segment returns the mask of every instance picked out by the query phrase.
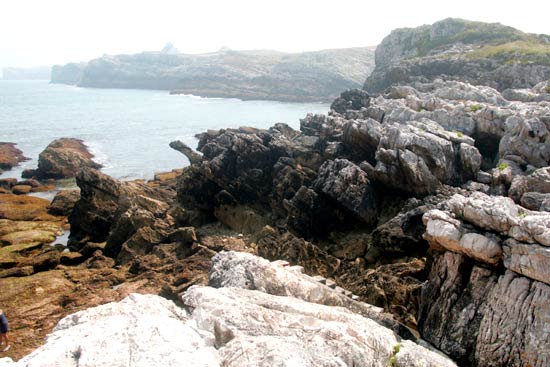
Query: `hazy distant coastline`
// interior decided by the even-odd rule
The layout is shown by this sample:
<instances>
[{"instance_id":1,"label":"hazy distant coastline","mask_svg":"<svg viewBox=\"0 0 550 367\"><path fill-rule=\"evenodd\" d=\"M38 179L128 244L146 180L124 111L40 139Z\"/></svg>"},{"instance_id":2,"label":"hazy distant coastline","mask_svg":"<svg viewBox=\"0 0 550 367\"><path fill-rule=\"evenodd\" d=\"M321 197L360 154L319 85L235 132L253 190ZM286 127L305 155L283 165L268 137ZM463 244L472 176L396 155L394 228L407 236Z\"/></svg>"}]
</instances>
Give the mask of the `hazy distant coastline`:
<instances>
[{"instance_id":1,"label":"hazy distant coastline","mask_svg":"<svg viewBox=\"0 0 550 367\"><path fill-rule=\"evenodd\" d=\"M51 82L89 87L168 90L172 93L190 94L208 97L223 97L249 99L305 102L332 101L343 89L360 88L374 67L374 47L366 47L326 50L298 53L286 53L268 50L238 51L223 48L217 52L193 55L180 53L169 45L159 52L146 52L130 55L106 55L86 63L71 63L64 65L57 65L52 68Z\"/></svg>"},{"instance_id":2,"label":"hazy distant coastline","mask_svg":"<svg viewBox=\"0 0 550 367\"><path fill-rule=\"evenodd\" d=\"M17 67L6 67L2 69L2 79L5 80L49 80L51 72L51 66L42 66L38 67L23 68Z\"/></svg>"}]
</instances>

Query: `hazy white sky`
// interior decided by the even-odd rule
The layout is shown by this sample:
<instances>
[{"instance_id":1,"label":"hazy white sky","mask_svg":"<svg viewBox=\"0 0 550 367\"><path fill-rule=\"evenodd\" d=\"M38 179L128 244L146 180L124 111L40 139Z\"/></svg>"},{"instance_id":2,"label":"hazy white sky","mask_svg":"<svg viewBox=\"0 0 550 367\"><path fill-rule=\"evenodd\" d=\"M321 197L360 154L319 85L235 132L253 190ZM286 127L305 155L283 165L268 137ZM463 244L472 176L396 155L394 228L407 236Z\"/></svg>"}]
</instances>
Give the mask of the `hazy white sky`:
<instances>
[{"instance_id":1,"label":"hazy white sky","mask_svg":"<svg viewBox=\"0 0 550 367\"><path fill-rule=\"evenodd\" d=\"M395 1L389 0L342 0L336 1L314 0L219 0L181 1L161 0L150 1L132 0L2 0L0 6L0 66L32 66L90 60L103 54L133 53L145 50L159 50L168 42L172 42L181 52L196 53L215 51L224 45L233 49L272 49L284 51L298 51L376 45L395 27L413 27L450 17L501 23L515 27L527 32L550 34L550 0L524 0L516 2L475 0L438 1L426 0Z\"/></svg>"}]
</instances>

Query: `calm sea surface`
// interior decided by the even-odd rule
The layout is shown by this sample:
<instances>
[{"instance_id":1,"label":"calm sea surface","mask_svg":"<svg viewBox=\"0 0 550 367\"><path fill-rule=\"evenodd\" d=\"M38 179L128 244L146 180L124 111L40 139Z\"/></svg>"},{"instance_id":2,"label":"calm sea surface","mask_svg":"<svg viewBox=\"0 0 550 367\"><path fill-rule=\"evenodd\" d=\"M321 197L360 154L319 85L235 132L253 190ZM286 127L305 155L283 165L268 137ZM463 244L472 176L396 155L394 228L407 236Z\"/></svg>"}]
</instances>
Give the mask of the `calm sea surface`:
<instances>
[{"instance_id":1,"label":"calm sea surface","mask_svg":"<svg viewBox=\"0 0 550 367\"><path fill-rule=\"evenodd\" d=\"M100 164L104 165L102 171L118 179L152 178L155 172L166 171L187 165L188 161L183 155L169 148L168 144L173 140L179 139L195 149L197 142L193 135L211 129L244 126L266 128L277 122L284 122L295 128L299 128L299 119L309 113L326 113L330 107L326 104L314 103L288 103L264 101L243 101L235 99L200 98L195 96L171 95L163 91L105 89L92 89L50 84L46 81L0 81L0 141L13 142L31 159L15 169L4 173L1 177L19 177L23 169L36 167L38 154L54 139L62 137L71 137L83 139Z\"/></svg>"}]
</instances>

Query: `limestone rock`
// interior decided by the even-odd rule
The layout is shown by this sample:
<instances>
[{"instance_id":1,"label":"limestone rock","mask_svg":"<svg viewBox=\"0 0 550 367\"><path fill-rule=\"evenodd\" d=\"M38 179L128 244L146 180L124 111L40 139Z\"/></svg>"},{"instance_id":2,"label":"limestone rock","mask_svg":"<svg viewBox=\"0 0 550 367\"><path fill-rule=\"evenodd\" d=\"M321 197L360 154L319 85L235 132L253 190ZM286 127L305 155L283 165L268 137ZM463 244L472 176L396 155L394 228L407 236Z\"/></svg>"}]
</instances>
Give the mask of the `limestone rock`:
<instances>
[{"instance_id":1,"label":"limestone rock","mask_svg":"<svg viewBox=\"0 0 550 367\"><path fill-rule=\"evenodd\" d=\"M167 236L168 228L174 223L168 213L170 206L167 202L171 202L176 194L168 188L158 187L153 187L141 182L124 182L118 181L96 170L87 168L80 171L77 177L77 183L80 189L80 198L75 205L70 215L71 233L68 246L78 251L88 242L107 242L105 249L106 255L116 258L124 244L134 236L133 240L127 243L126 250L136 249L140 244L150 240L156 243ZM126 261L132 256L133 251L129 251L125 257ZM152 245L148 244L145 248L150 252Z\"/></svg>"},{"instance_id":2,"label":"limestone rock","mask_svg":"<svg viewBox=\"0 0 550 367\"><path fill-rule=\"evenodd\" d=\"M519 274L521 274L529 278L550 284L550 248L537 245L538 244L527 244L521 243L513 239L509 239L504 244L504 265L509 269Z\"/></svg>"},{"instance_id":3,"label":"limestone rock","mask_svg":"<svg viewBox=\"0 0 550 367\"><path fill-rule=\"evenodd\" d=\"M48 365L81 366L97 366L101 365L118 366L147 366L156 365L179 366L220 366L217 353L209 339L203 337L194 322L188 321L186 313L171 302L157 296L133 294L119 303L112 303L76 313L62 319L47 339L46 344L19 361L16 365L28 367ZM148 334L147 343L143 342L143 334Z\"/></svg>"},{"instance_id":4,"label":"limestone rock","mask_svg":"<svg viewBox=\"0 0 550 367\"><path fill-rule=\"evenodd\" d=\"M550 289L548 285L519 276L510 271L506 271L489 293L487 297L487 307L484 311L485 315L480 325L475 356L478 365L495 366L509 366L518 365L543 367L550 362L550 358L547 352L550 341L550 337L547 331L550 312L548 305L550 298Z\"/></svg>"},{"instance_id":5,"label":"limestone rock","mask_svg":"<svg viewBox=\"0 0 550 367\"><path fill-rule=\"evenodd\" d=\"M443 249L463 254L476 260L484 262L491 265L498 265L502 258L502 247L498 238L489 234L484 235L476 232L472 232L465 228L460 221L453 218L444 212L437 210L432 210L424 215L423 219L426 226L426 232L423 237L429 242L431 246L437 249Z\"/></svg>"},{"instance_id":6,"label":"limestone rock","mask_svg":"<svg viewBox=\"0 0 550 367\"><path fill-rule=\"evenodd\" d=\"M487 294L495 287L498 278L490 270L474 265L464 256L450 252L445 252L444 254L437 256L431 270L428 280L422 290L419 320L418 326L421 336L462 365L473 365L476 346L480 325L485 315L485 302Z\"/></svg>"},{"instance_id":7,"label":"limestone rock","mask_svg":"<svg viewBox=\"0 0 550 367\"><path fill-rule=\"evenodd\" d=\"M521 199L524 194L528 192L532 192L546 194L550 193L550 167L544 167L536 170L532 173L526 176L519 175L513 178L509 191L509 196L517 202Z\"/></svg>"},{"instance_id":8,"label":"limestone rock","mask_svg":"<svg viewBox=\"0 0 550 367\"><path fill-rule=\"evenodd\" d=\"M377 205L375 194L366 173L353 163L342 159L338 159L333 161L327 161L320 167L317 178L313 184L313 188L317 191L329 197L336 202L352 212L367 223L371 223L376 219Z\"/></svg>"},{"instance_id":9,"label":"limestone rock","mask_svg":"<svg viewBox=\"0 0 550 367\"><path fill-rule=\"evenodd\" d=\"M343 89L360 88L373 65L374 51L372 47L353 48L297 53L286 53L266 50L252 51L248 50L240 51L223 48L218 51L204 54L182 54L172 49L168 52L143 52L131 55L107 55L82 64L73 63L62 66L57 65L52 68L52 82L59 83L77 84L84 87L107 88L152 89L169 90L173 93L210 97L237 98L247 100L268 100L302 102L332 101Z\"/></svg>"},{"instance_id":10,"label":"limestone rock","mask_svg":"<svg viewBox=\"0 0 550 367\"><path fill-rule=\"evenodd\" d=\"M287 295L278 296L260 291L230 286L239 285L253 288L255 279L259 288L280 292L300 292L302 283L326 288L325 294L336 291L322 285L283 263L273 263L247 254L228 252L217 255L211 279L223 287L218 289L204 286L193 286L182 295L182 302L187 307L183 310L170 301L157 296L133 294L121 301L109 303L72 314L62 319L46 340L46 344L20 360L14 366L29 367L47 364L74 366L95 366L99 365L122 366L168 365L173 366L225 366L320 365L324 366L363 365L384 367L388 365L411 366L457 366L454 362L442 355L410 341L400 339L395 333L376 322L347 308L312 303ZM144 333L150 336L147 343L142 342ZM248 267L252 272L252 278L246 275ZM359 304L363 306L375 310L371 306Z\"/></svg>"},{"instance_id":11,"label":"limestone rock","mask_svg":"<svg viewBox=\"0 0 550 367\"><path fill-rule=\"evenodd\" d=\"M399 342L391 332L371 320L359 316L345 309L314 304L289 297L273 296L261 292L237 288L226 288L216 289L205 287L193 287L183 297L183 302L193 309L192 316L202 328L211 333L218 331L218 340L230 340L220 346L219 351L228 366L309 365L335 366L350 365L387 366L394 355L394 348ZM426 366L434 366L438 364L451 366L455 364L445 358L416 345L407 343L407 347L412 346L416 361ZM404 353L402 357L405 366L413 366L407 360ZM220 334L222 330L229 338L223 338ZM250 351L243 355L242 349Z\"/></svg>"},{"instance_id":12,"label":"limestone rock","mask_svg":"<svg viewBox=\"0 0 550 367\"><path fill-rule=\"evenodd\" d=\"M524 207L531 210L538 211L543 211L550 212L550 193L543 194L536 192L525 192L521 197L520 204Z\"/></svg>"}]
</instances>

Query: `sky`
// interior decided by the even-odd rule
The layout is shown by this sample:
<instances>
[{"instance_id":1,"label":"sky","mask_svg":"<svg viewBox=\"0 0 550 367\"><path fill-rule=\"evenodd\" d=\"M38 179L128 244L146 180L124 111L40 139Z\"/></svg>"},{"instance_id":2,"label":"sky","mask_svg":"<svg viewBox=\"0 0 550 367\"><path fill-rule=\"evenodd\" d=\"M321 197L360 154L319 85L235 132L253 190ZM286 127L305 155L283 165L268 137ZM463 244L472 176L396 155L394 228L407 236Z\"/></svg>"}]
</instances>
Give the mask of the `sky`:
<instances>
[{"instance_id":1,"label":"sky","mask_svg":"<svg viewBox=\"0 0 550 367\"><path fill-rule=\"evenodd\" d=\"M377 45L392 29L427 24L449 17L506 24L527 32L550 34L550 1L544 0L513 2L486 0L435 1L429 0L403 1L381 0L374 2L366 0L313 1L307 0L211 0L190 1L160 0L152 1L130 0L3 0L0 5L0 68L9 66L26 67L59 64L89 60L104 55L159 50L169 41L183 53L213 52L225 46L235 50L252 49L268 49L292 52Z\"/></svg>"}]
</instances>

